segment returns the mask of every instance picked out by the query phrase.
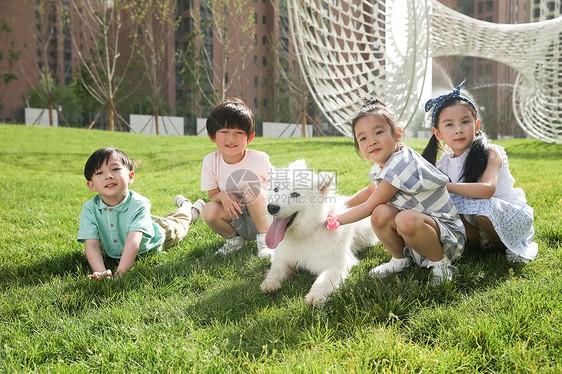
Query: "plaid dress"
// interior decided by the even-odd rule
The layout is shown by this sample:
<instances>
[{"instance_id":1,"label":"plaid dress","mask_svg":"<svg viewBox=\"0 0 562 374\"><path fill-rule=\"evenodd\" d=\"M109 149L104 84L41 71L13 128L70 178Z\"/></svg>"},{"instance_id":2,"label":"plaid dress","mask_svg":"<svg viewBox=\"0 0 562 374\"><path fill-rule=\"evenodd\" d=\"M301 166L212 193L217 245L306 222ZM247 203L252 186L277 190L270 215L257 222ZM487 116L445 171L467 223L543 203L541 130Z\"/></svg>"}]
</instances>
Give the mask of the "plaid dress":
<instances>
[{"instance_id":1,"label":"plaid dress","mask_svg":"<svg viewBox=\"0 0 562 374\"><path fill-rule=\"evenodd\" d=\"M433 218L440 228L440 240L444 250L450 260L458 258L463 252L466 239L464 226L445 186L449 181L448 177L427 161L412 149L403 145L400 150L391 155L382 169L377 163L372 166L369 175L371 181L377 185L383 180L398 188L398 192L387 203L401 211L411 209L425 214Z\"/></svg>"}]
</instances>

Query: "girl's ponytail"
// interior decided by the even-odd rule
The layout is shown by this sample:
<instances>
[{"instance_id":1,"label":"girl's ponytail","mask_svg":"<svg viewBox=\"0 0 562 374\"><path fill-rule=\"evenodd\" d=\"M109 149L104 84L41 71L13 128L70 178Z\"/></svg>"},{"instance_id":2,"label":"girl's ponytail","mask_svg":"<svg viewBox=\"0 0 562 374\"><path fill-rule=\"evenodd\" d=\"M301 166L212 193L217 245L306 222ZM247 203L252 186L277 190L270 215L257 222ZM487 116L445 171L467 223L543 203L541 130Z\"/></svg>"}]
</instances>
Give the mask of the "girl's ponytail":
<instances>
[{"instance_id":1,"label":"girl's ponytail","mask_svg":"<svg viewBox=\"0 0 562 374\"><path fill-rule=\"evenodd\" d=\"M469 183L474 183L479 181L487 166L489 154L489 148L487 136L480 130L475 136L470 148L465 162L463 174L464 182Z\"/></svg>"},{"instance_id":2,"label":"girl's ponytail","mask_svg":"<svg viewBox=\"0 0 562 374\"><path fill-rule=\"evenodd\" d=\"M437 164L436 163L437 155L439 147L439 142L436 137L434 133L430 139L427 145L421 155L424 158L430 163L433 165Z\"/></svg>"}]
</instances>

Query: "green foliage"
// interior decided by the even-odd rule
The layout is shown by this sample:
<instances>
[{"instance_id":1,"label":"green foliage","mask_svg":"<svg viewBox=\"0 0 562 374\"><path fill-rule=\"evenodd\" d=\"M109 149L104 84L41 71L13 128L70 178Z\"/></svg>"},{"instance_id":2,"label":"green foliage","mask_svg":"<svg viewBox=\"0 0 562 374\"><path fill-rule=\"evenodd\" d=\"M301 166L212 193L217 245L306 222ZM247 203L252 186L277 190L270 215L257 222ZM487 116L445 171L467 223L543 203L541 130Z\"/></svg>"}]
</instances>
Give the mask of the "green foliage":
<instances>
[{"instance_id":1,"label":"green foliage","mask_svg":"<svg viewBox=\"0 0 562 374\"><path fill-rule=\"evenodd\" d=\"M468 373L491 372L559 373L562 369L562 333L559 326L562 316L562 202L560 162L562 147L533 140L508 140L497 142L506 148L517 186L522 187L535 211L535 226L539 252L537 259L524 266L510 265L502 253L467 253L458 262L454 282L435 288L430 287L428 270L413 267L399 275L381 281L368 277L368 270L390 257L380 245L365 251L345 284L331 297L324 308L309 308L301 301L315 278L310 274L298 271L277 294L263 295L258 288L269 267L269 260L258 258L255 242L247 242L244 249L227 257L213 254L224 242L202 222L195 222L184 242L162 255L139 258L130 272L117 281L93 281L86 278L89 270L82 245L75 240L82 203L94 195L86 186L82 171L87 157L98 147L115 145L140 162L132 189L152 199L152 214L163 215L174 209L173 197L180 193L193 200L206 197L199 187L202 157L217 148L205 137L168 137L62 128L46 128L0 125L0 207L0 372L202 372L301 373L331 372L348 373L393 372ZM339 193L350 195L367 184L369 164L357 155L349 138L277 139L255 138L250 147L268 152L274 165L281 167L298 158L305 158L314 170L336 170ZM407 143L420 152L427 140L407 139Z\"/></svg>"},{"instance_id":2,"label":"green foliage","mask_svg":"<svg viewBox=\"0 0 562 374\"><path fill-rule=\"evenodd\" d=\"M6 20L2 18L0 21L0 62L7 62L7 64L3 64L6 70L0 71L0 109L2 106L2 98L7 89L8 86L12 81L20 79L14 70L16 62L21 58L22 51L16 47L15 42L12 38L13 29L10 23Z\"/></svg>"}]
</instances>

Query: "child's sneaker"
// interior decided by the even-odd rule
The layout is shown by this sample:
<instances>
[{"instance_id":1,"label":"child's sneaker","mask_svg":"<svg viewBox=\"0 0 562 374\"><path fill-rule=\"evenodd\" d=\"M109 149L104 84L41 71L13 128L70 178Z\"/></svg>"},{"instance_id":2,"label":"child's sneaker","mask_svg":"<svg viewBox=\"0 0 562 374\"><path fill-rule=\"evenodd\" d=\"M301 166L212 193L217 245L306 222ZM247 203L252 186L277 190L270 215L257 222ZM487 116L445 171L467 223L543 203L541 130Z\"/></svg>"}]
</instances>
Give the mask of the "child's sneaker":
<instances>
[{"instance_id":1,"label":"child's sneaker","mask_svg":"<svg viewBox=\"0 0 562 374\"><path fill-rule=\"evenodd\" d=\"M181 195L177 195L174 200L175 205L179 208L182 207L183 203L187 201L188 202L190 202L190 200L185 197Z\"/></svg>"},{"instance_id":2,"label":"child's sneaker","mask_svg":"<svg viewBox=\"0 0 562 374\"><path fill-rule=\"evenodd\" d=\"M452 280L453 276L453 272L450 265L447 257L446 256L441 260L436 262L428 261L430 267L432 272L432 274L430 282L431 286L435 286L439 285L444 282Z\"/></svg>"},{"instance_id":3,"label":"child's sneaker","mask_svg":"<svg viewBox=\"0 0 562 374\"><path fill-rule=\"evenodd\" d=\"M262 258L271 257L273 254L273 249L271 249L266 245L265 240L265 235L267 234L257 234L256 239L257 246L258 250L258 257Z\"/></svg>"},{"instance_id":4,"label":"child's sneaker","mask_svg":"<svg viewBox=\"0 0 562 374\"><path fill-rule=\"evenodd\" d=\"M199 199L193 204L192 209L192 221L194 221L198 220L201 214L203 208L205 204L204 200L200 199Z\"/></svg>"},{"instance_id":5,"label":"child's sneaker","mask_svg":"<svg viewBox=\"0 0 562 374\"><path fill-rule=\"evenodd\" d=\"M507 261L513 264L519 263L524 264L528 263L530 260L524 258L517 254L513 252L508 249L506 249L506 257Z\"/></svg>"},{"instance_id":6,"label":"child's sneaker","mask_svg":"<svg viewBox=\"0 0 562 374\"><path fill-rule=\"evenodd\" d=\"M401 272L410 266L412 262L410 257L406 257L399 259L392 257L390 261L382 264L374 268L370 272L371 276L379 278L383 278L389 275Z\"/></svg>"},{"instance_id":7,"label":"child's sneaker","mask_svg":"<svg viewBox=\"0 0 562 374\"><path fill-rule=\"evenodd\" d=\"M237 235L230 239L226 239L226 243L218 250L217 250L215 254L221 254L225 255L228 254L235 252L243 248L244 244L244 238L240 236Z\"/></svg>"}]
</instances>

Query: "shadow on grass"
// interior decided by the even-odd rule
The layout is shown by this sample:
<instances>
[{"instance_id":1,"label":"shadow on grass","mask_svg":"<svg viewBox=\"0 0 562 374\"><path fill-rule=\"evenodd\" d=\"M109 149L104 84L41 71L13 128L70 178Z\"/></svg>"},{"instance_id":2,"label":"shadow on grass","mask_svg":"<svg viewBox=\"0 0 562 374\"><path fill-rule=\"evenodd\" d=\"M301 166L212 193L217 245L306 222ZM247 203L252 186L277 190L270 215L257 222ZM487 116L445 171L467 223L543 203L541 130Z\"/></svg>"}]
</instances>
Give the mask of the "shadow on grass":
<instances>
[{"instance_id":1,"label":"shadow on grass","mask_svg":"<svg viewBox=\"0 0 562 374\"><path fill-rule=\"evenodd\" d=\"M369 325L384 325L407 324L410 317L420 310L454 303L466 296L488 288L492 288L514 276L522 276L521 267L510 265L500 251L488 253L467 253L457 263L456 277L453 282L436 287L429 287L430 271L413 266L402 273L382 280L370 278L367 273L373 266L387 259L388 255L382 248L376 247L361 254L361 264L353 269L347 281L330 298L324 308L308 308L303 301L316 276L302 270L284 282L280 291L265 296L259 288L269 268L269 260L257 258L255 244L248 244L242 251L226 256L214 256L215 247L207 242L198 243L193 241L165 255L170 257L147 256L138 260L134 268L121 279L114 282L99 282L86 279L89 268L83 252L73 252L41 260L34 264L3 268L0 278L2 287L12 284L35 285L47 283L52 276L70 277L62 286L61 295L70 295L71 302L56 301L56 306L69 315L80 314L91 309L101 308L109 302L117 309L129 304L131 300L140 299L139 311L151 308L153 299L163 300L163 304L174 302L176 308L196 325L208 329L216 329L222 342L221 349L258 356L263 355L263 346L279 351L300 346L304 340L309 342L311 331L318 328L331 329L335 337L350 338L356 330Z\"/></svg>"},{"instance_id":2,"label":"shadow on grass","mask_svg":"<svg viewBox=\"0 0 562 374\"><path fill-rule=\"evenodd\" d=\"M436 287L429 286L430 273L428 269L420 269L414 266L401 274L384 280L373 279L367 275L370 266L361 265L355 268L346 282L332 296L323 308L308 308L302 300L316 278L307 272L300 271L284 282L282 288L276 293L265 295L260 292L259 287L269 267L267 260L258 260L245 249L243 253L228 257L209 259L207 255L201 263L201 270L216 274L228 263L240 272L236 281L229 281L214 290L207 289L195 302L185 307L185 311L198 325L210 328L216 325L231 325L228 336L220 336L227 344L226 350L234 352L239 351L259 356L262 352L262 346L267 345L269 349L281 350L298 346L318 323L334 331L335 335L348 339L356 329L366 325L379 324L405 324L411 315L422 309L455 303L475 292L494 287L512 277L521 275L521 266L510 265L505 259L505 255L499 252L485 253L470 253L457 264L457 276L453 282ZM176 273L179 268L166 266L158 271ZM369 256L372 250L362 257Z\"/></svg>"},{"instance_id":3,"label":"shadow on grass","mask_svg":"<svg viewBox=\"0 0 562 374\"><path fill-rule=\"evenodd\" d=\"M80 251L74 251L56 255L49 257L45 257L28 264L2 264L0 274L0 289L10 285L17 285L19 286L43 284L47 282L53 277L75 275L82 275L86 276L88 274L89 266L84 253Z\"/></svg>"}]
</instances>

